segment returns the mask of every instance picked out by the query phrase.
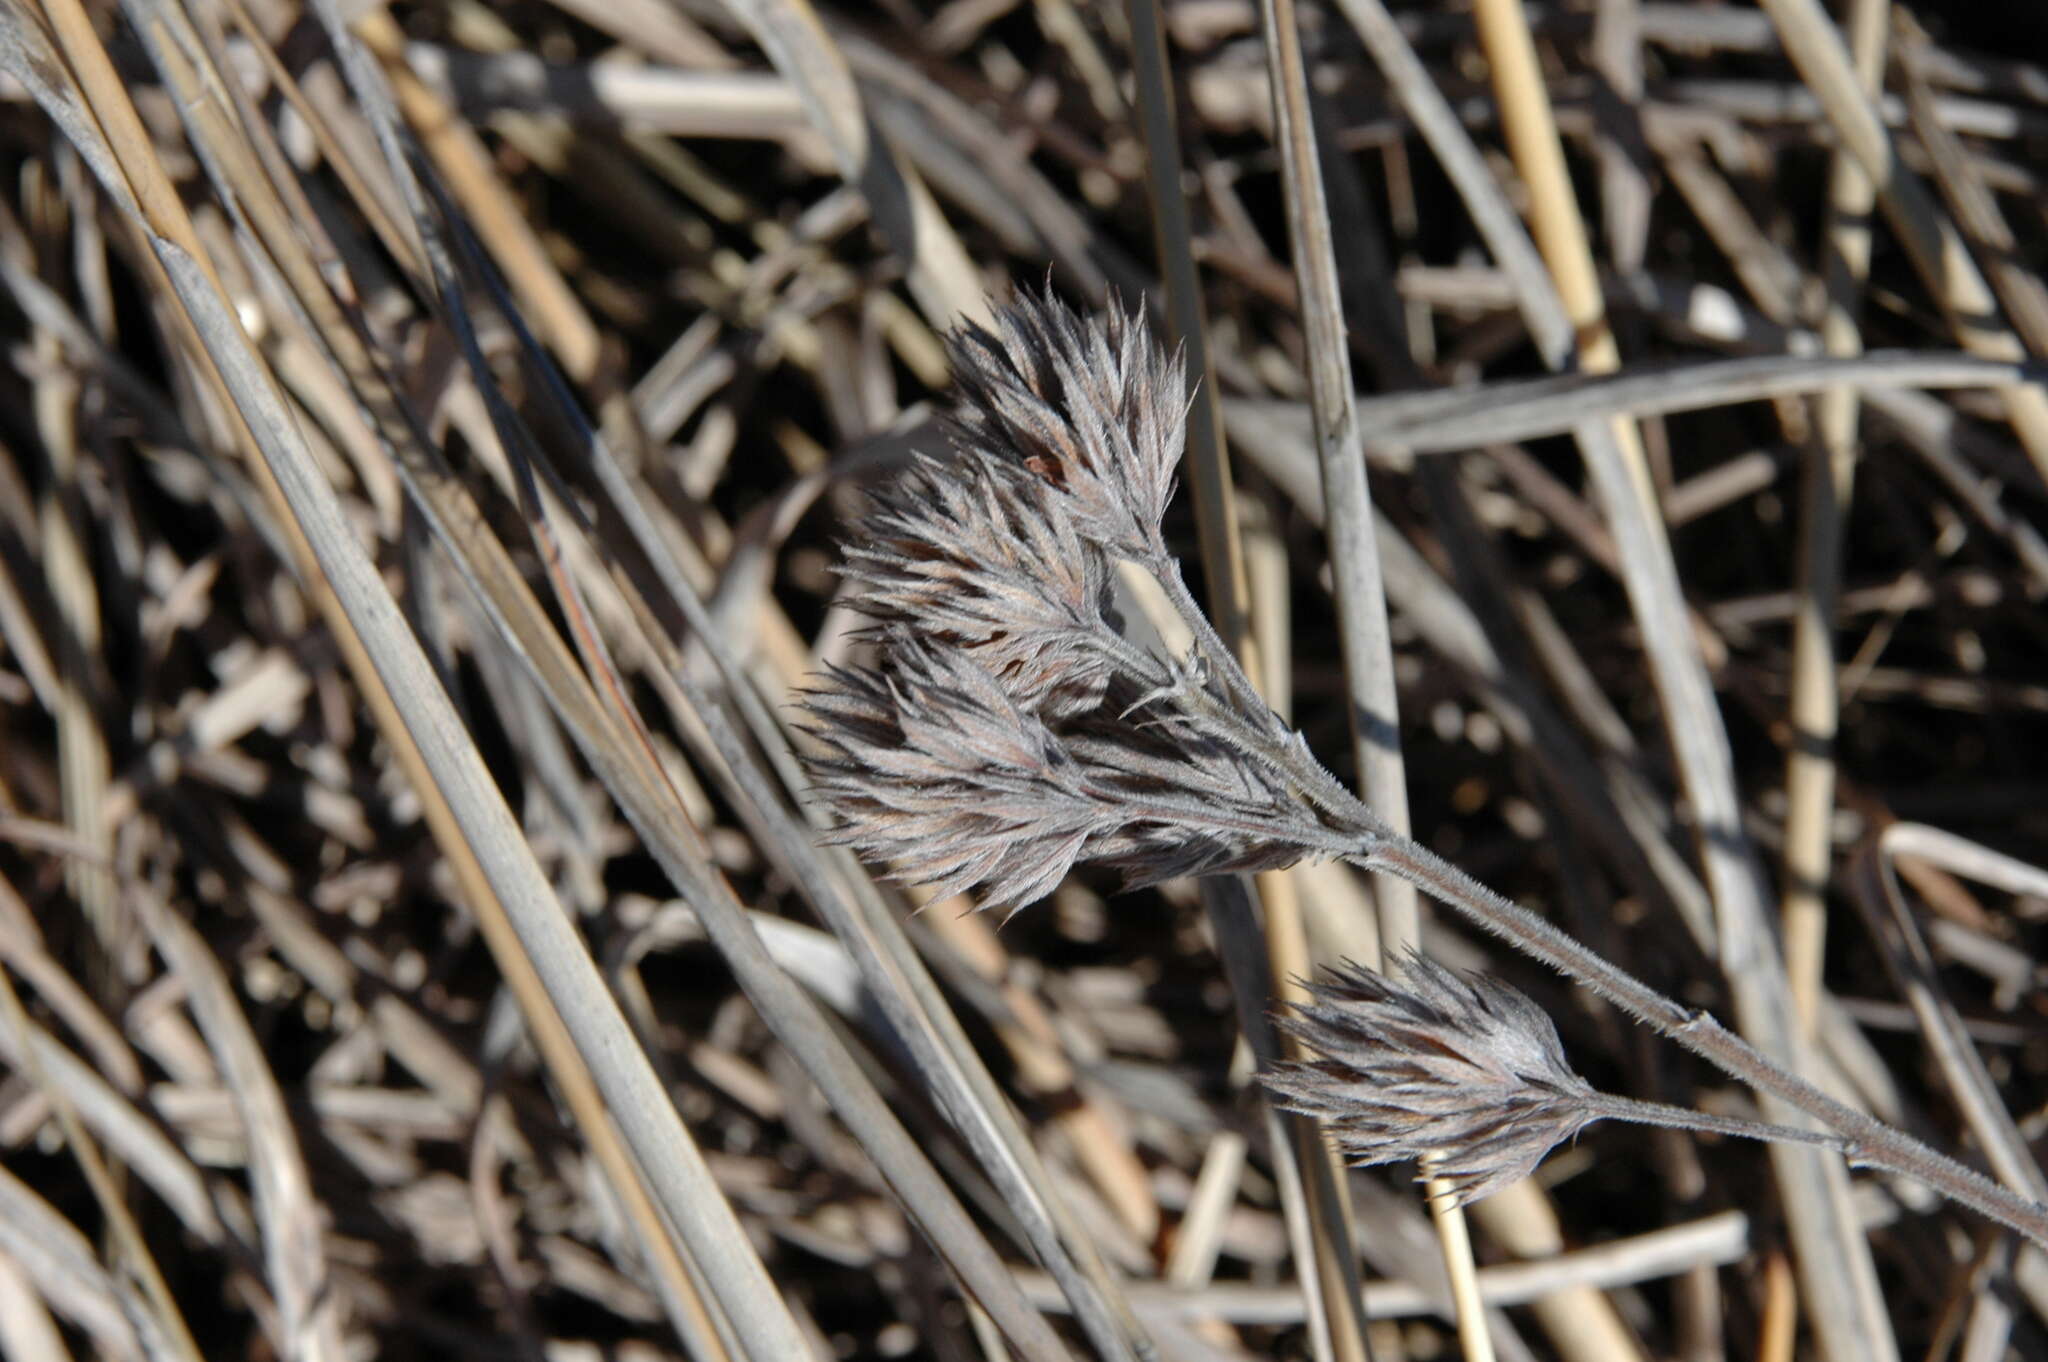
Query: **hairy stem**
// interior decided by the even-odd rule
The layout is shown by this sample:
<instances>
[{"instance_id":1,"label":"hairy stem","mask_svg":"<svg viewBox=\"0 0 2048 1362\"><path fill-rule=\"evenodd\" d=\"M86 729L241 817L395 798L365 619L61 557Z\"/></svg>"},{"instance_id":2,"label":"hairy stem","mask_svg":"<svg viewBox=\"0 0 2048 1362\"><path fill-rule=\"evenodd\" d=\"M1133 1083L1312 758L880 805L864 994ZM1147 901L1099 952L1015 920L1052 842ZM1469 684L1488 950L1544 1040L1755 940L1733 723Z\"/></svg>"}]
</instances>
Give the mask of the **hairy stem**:
<instances>
[{"instance_id":1,"label":"hairy stem","mask_svg":"<svg viewBox=\"0 0 2048 1362\"><path fill-rule=\"evenodd\" d=\"M1772 1123L1717 1115L1675 1105L1642 1101L1608 1093L1597 1093L1588 1103L1596 1118L1769 1142L1807 1144L1832 1149L1847 1156L1853 1152L1849 1140L1833 1131L1818 1131Z\"/></svg>"}]
</instances>

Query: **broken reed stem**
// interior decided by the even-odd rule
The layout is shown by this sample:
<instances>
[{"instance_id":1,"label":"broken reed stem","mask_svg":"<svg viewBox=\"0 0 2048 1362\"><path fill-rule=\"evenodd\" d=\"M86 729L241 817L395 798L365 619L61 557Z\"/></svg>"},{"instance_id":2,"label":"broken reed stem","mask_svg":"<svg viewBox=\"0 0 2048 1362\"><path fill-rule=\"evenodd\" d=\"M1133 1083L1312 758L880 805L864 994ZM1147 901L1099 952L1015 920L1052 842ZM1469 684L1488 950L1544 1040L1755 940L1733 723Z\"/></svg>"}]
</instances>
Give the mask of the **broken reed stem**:
<instances>
[{"instance_id":1,"label":"broken reed stem","mask_svg":"<svg viewBox=\"0 0 2048 1362\"><path fill-rule=\"evenodd\" d=\"M1767 1058L1704 1011L1686 1008L1646 985L1525 908L1496 893L1415 843L1382 842L1350 858L1364 868L1399 875L1536 959L1563 973L1685 1048L1756 1089L1772 1093L1831 1128L1842 1140L1835 1147L1853 1166L1876 1168L1909 1177L2048 1247L2048 1208L2017 1194L1897 1130L1842 1103Z\"/></svg>"}]
</instances>

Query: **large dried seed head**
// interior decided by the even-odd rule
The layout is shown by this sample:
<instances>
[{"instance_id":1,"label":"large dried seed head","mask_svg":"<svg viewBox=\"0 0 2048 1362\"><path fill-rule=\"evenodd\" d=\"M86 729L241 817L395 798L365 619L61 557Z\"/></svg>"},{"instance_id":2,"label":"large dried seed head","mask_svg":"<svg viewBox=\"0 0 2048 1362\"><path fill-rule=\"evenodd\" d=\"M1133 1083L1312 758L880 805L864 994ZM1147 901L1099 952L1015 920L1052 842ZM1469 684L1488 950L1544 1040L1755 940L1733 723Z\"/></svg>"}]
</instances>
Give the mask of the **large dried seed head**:
<instances>
[{"instance_id":1,"label":"large dried seed head","mask_svg":"<svg viewBox=\"0 0 2048 1362\"><path fill-rule=\"evenodd\" d=\"M1275 764L1277 718L1243 716L1203 674L1141 655L1115 633L1106 609L1109 555L1160 563L1159 526L1180 452L1184 406L1180 368L1153 345L1138 316L1118 309L1086 321L1049 297L1027 298L999 312L998 334L974 329L953 338L962 397L953 459L922 458L885 490L849 538L846 570L864 610L883 624L876 670L835 671L806 701L824 751L808 759L817 793L839 819L838 838L902 878L950 892L980 884L986 906L1017 905L1047 893L1078 860L1118 869L1132 886L1183 876L1282 867L1310 856L1347 854L1370 829L1333 827L1299 795L1299 773Z\"/></svg>"},{"instance_id":2,"label":"large dried seed head","mask_svg":"<svg viewBox=\"0 0 2048 1362\"><path fill-rule=\"evenodd\" d=\"M1104 625L1107 567L1101 550L1084 539L1055 491L1031 475L978 460L942 461L921 455L903 475L874 494L872 508L847 539L844 573L861 588L856 604L872 618L909 625L928 640L960 647L997 678L1013 702L1053 718L1084 713L1100 705L1110 678L1110 664L1097 644Z\"/></svg>"},{"instance_id":3,"label":"large dried seed head","mask_svg":"<svg viewBox=\"0 0 2048 1362\"><path fill-rule=\"evenodd\" d=\"M1023 295L997 313L995 333L971 325L951 337L952 360L962 399L955 414L956 438L965 453L1028 469L1067 495L1082 532L1121 555L1144 560L1161 553L1159 532L1183 446L1186 403L1182 362L1159 349L1140 315L1115 301L1097 318L1085 319L1050 295Z\"/></svg>"},{"instance_id":4,"label":"large dried seed head","mask_svg":"<svg viewBox=\"0 0 2048 1362\"><path fill-rule=\"evenodd\" d=\"M1418 955L1408 958L1398 979L1348 964L1311 986L1313 998L1280 1022L1320 1057L1270 1070L1263 1080L1284 1106L1323 1121L1346 1156L1361 1166L1431 1158L1429 1174L1446 1179L1458 1201L1477 1199L1529 1174L1549 1150L1598 1117L1594 1090L1569 1069L1551 1019L1524 995L1496 979L1459 975Z\"/></svg>"}]
</instances>

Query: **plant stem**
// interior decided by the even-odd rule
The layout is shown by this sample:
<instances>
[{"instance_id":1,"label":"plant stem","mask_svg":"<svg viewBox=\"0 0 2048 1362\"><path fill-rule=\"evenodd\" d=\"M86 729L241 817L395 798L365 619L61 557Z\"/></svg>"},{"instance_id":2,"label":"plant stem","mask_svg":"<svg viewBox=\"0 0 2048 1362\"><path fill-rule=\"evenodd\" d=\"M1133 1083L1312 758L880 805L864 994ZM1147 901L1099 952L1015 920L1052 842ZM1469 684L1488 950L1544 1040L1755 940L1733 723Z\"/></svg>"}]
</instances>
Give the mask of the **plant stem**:
<instances>
[{"instance_id":1,"label":"plant stem","mask_svg":"<svg viewBox=\"0 0 2048 1362\"><path fill-rule=\"evenodd\" d=\"M1274 720L1280 732L1268 732L1272 711L1216 633L1185 585L1178 562L1161 548L1143 565L1163 587L1172 606L1189 628L1199 656L1222 684L1227 698L1239 707L1234 717L1250 731L1243 735L1250 750L1290 777L1308 799L1325 812L1341 813L1349 823L1362 823L1376 835L1395 835L1385 820L1362 803L1313 757L1297 735L1289 734ZM1214 701L1214 696L1199 695L1198 702Z\"/></svg>"},{"instance_id":2,"label":"plant stem","mask_svg":"<svg viewBox=\"0 0 2048 1362\"><path fill-rule=\"evenodd\" d=\"M1494 892L1413 841L1384 839L1349 859L1366 869L1398 875L1527 953L1578 982L1737 1079L1780 1098L1832 1128L1842 1138L1837 1147L1853 1166L1877 1167L1910 1177L2048 1248L2048 1207L2019 1195L1890 1126L1849 1107L1764 1056L1705 1011L1686 1008L1638 980L1527 909Z\"/></svg>"},{"instance_id":3,"label":"plant stem","mask_svg":"<svg viewBox=\"0 0 2048 1362\"><path fill-rule=\"evenodd\" d=\"M1589 1104L1596 1118L1702 1133L1718 1134L1764 1142L1807 1144L1832 1149L1847 1156L1851 1151L1850 1143L1840 1134L1713 1114L1675 1105L1642 1101L1604 1092L1594 1095Z\"/></svg>"}]
</instances>

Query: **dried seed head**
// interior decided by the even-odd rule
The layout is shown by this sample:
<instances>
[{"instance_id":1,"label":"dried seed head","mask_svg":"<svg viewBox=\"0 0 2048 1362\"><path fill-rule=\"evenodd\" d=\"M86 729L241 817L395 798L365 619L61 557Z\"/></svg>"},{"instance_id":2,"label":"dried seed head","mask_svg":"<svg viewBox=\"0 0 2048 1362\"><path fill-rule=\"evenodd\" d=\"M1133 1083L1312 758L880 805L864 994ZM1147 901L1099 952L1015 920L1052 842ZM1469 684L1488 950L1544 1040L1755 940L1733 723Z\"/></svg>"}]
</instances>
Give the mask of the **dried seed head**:
<instances>
[{"instance_id":1,"label":"dried seed head","mask_svg":"<svg viewBox=\"0 0 2048 1362\"><path fill-rule=\"evenodd\" d=\"M845 574L862 589L856 604L875 619L909 625L928 640L960 647L996 677L1012 700L1026 710L1057 717L1082 713L1100 706L1112 669L1096 642L1104 625L1108 570L1101 550L1083 538L1057 492L1031 476L973 458L945 462L921 455L899 479L874 494L872 507L845 544Z\"/></svg>"},{"instance_id":2,"label":"dried seed head","mask_svg":"<svg viewBox=\"0 0 2048 1362\"><path fill-rule=\"evenodd\" d=\"M1484 1196L1529 1174L1550 1150L1599 1116L1595 1091L1568 1067L1552 1020L1526 996L1495 979L1457 974L1418 955L1411 955L1397 979L1349 964L1311 986L1313 999L1280 1022L1321 1058L1279 1066L1262 1080L1284 1106L1324 1122L1347 1157L1362 1166L1431 1158L1430 1174L1447 1179L1460 1203Z\"/></svg>"},{"instance_id":3,"label":"dried seed head","mask_svg":"<svg viewBox=\"0 0 2048 1362\"><path fill-rule=\"evenodd\" d=\"M854 846L865 858L893 864L902 879L934 885L941 896L982 884L986 906L1019 905L1050 893L1091 839L1115 826L1119 816L1113 804L1090 793L1072 756L1041 720L1019 707L994 675L959 648L937 646L894 629L888 634L888 672L834 669L831 686L806 695L812 730L831 753L808 761L815 791L841 821L833 840Z\"/></svg>"},{"instance_id":4,"label":"dried seed head","mask_svg":"<svg viewBox=\"0 0 2048 1362\"><path fill-rule=\"evenodd\" d=\"M1360 829L1331 826L1299 798L1286 777L1252 755L1245 739L1250 725L1234 712L1224 717L1199 713L1189 704L1200 681L1184 676L1175 687L1140 698L1130 691L1128 678L1119 677L1102 709L1061 727L1068 749L1088 772L1093 788L1113 794L1127 815L1124 825L1092 845L1083 859L1119 870L1128 889L1179 877L1285 868L1308 859L1331 857L1358 845Z\"/></svg>"},{"instance_id":5,"label":"dried seed head","mask_svg":"<svg viewBox=\"0 0 2048 1362\"><path fill-rule=\"evenodd\" d=\"M955 438L966 453L1028 469L1067 494L1082 531L1115 553L1142 560L1164 555L1158 530L1173 489L1173 476L1182 452L1186 403L1182 360L1161 352L1140 314L1114 301L1098 319L1084 319L1049 294L1021 296L997 315L997 334L971 325L951 338L952 362L963 400L955 414Z\"/></svg>"},{"instance_id":6,"label":"dried seed head","mask_svg":"<svg viewBox=\"0 0 2048 1362\"><path fill-rule=\"evenodd\" d=\"M1017 906L1048 894L1076 861L1120 870L1130 888L1181 876L1282 867L1313 855L1334 855L1354 839L1319 822L1284 786L1221 744L1212 744L1122 715L1118 690L1094 715L1054 727L1019 704L1002 681L965 650L910 634L898 625L885 632L885 671L834 669L829 685L806 694L811 730L828 751L808 759L814 792L840 820L834 839L894 868L896 876L949 893L980 884L985 907ZM1172 701L1161 696L1136 707L1140 717Z\"/></svg>"},{"instance_id":7,"label":"dried seed head","mask_svg":"<svg viewBox=\"0 0 2048 1362\"><path fill-rule=\"evenodd\" d=\"M881 491L847 546L847 574L861 589L859 605L883 624L878 670L836 670L807 700L812 728L826 750L809 761L816 791L841 822L836 837L907 879L949 892L980 884L986 906L1017 905L1048 893L1077 860L1113 867L1134 887L1180 876L1272 868L1355 850L1371 827L1336 827L1299 795L1306 751L1270 712L1246 717L1205 674L1144 655L1118 636L1106 611L1107 556L1118 553L1159 566L1159 525L1180 451L1183 404L1179 366L1154 348L1138 317L1113 308L1101 321L1085 321L1049 297L1026 299L1000 312L1000 336L973 330L953 340L963 395L954 459L920 458L896 484Z\"/></svg>"}]
</instances>

